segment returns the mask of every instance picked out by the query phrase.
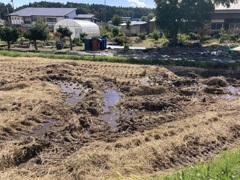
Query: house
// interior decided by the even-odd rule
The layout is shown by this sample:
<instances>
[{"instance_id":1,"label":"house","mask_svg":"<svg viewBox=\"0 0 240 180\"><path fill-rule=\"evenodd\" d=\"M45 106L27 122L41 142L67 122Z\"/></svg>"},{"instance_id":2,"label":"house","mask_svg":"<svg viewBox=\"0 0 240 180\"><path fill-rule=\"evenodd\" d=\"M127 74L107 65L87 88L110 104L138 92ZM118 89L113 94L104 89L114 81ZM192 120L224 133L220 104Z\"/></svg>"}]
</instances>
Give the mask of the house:
<instances>
[{"instance_id":1,"label":"house","mask_svg":"<svg viewBox=\"0 0 240 180\"><path fill-rule=\"evenodd\" d=\"M79 14L73 18L79 20L84 20L96 23L96 22L100 21L98 19L94 17L94 14Z\"/></svg>"},{"instance_id":2,"label":"house","mask_svg":"<svg viewBox=\"0 0 240 180\"><path fill-rule=\"evenodd\" d=\"M217 32L222 28L223 28L229 32L232 33L240 33L240 3L236 3L238 4L231 4L229 8L222 6L221 5L216 7L212 18L211 25L211 29L213 32Z\"/></svg>"},{"instance_id":3,"label":"house","mask_svg":"<svg viewBox=\"0 0 240 180\"><path fill-rule=\"evenodd\" d=\"M76 8L36 8L28 7L12 13L10 14L9 15L11 20L11 24L15 26L31 27L34 25L35 25L37 18L42 18L49 27L49 28L53 28L56 23L64 19L73 19L76 15Z\"/></svg>"},{"instance_id":4,"label":"house","mask_svg":"<svg viewBox=\"0 0 240 180\"><path fill-rule=\"evenodd\" d=\"M140 33L147 33L148 31L148 23L144 21L131 21L130 28L130 30L127 29L127 27L126 23L124 23L120 24L121 31L126 34L129 35L136 35Z\"/></svg>"},{"instance_id":5,"label":"house","mask_svg":"<svg viewBox=\"0 0 240 180\"><path fill-rule=\"evenodd\" d=\"M149 21L148 22L142 21L138 20L140 21L131 21L130 28L130 30L127 29L126 23L124 23L120 24L120 27L122 31L123 32L128 35L136 35L140 33L146 33L148 34L153 32L157 29L156 22L156 17L153 18Z\"/></svg>"}]
</instances>

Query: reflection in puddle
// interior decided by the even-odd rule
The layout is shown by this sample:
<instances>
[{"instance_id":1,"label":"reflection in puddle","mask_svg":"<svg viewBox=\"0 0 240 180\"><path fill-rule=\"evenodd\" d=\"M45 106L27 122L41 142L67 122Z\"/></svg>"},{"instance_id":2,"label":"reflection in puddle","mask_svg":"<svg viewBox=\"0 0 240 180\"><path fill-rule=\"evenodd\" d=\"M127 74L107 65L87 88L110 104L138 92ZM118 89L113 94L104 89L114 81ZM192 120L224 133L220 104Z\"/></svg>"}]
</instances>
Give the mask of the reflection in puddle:
<instances>
[{"instance_id":1,"label":"reflection in puddle","mask_svg":"<svg viewBox=\"0 0 240 180\"><path fill-rule=\"evenodd\" d=\"M110 131L114 131L116 129L117 125L117 120L119 119L119 115L117 111L113 106L121 99L120 94L116 91L112 89L107 89L104 93L104 107L103 109L104 113L103 117L103 121L109 124L109 129Z\"/></svg>"},{"instance_id":2,"label":"reflection in puddle","mask_svg":"<svg viewBox=\"0 0 240 180\"><path fill-rule=\"evenodd\" d=\"M232 101L237 99L237 96L236 96L225 94L226 95L221 95L221 98L229 101Z\"/></svg>"},{"instance_id":3,"label":"reflection in puddle","mask_svg":"<svg viewBox=\"0 0 240 180\"><path fill-rule=\"evenodd\" d=\"M227 89L231 95L227 94L222 95L220 96L221 98L222 99L230 101L236 100L238 97L239 91L238 93L238 88L236 88L232 86L228 86Z\"/></svg>"},{"instance_id":4,"label":"reflection in puddle","mask_svg":"<svg viewBox=\"0 0 240 180\"><path fill-rule=\"evenodd\" d=\"M65 101L65 104L72 104L76 103L82 99L84 98L84 94L82 90L83 88L83 87L77 84L62 84L61 82L60 86L63 92L67 94L67 97Z\"/></svg>"},{"instance_id":5,"label":"reflection in puddle","mask_svg":"<svg viewBox=\"0 0 240 180\"><path fill-rule=\"evenodd\" d=\"M43 125L32 129L32 131L28 133L29 136L38 137L40 137L44 135L48 130L52 129L54 124L56 121L55 119L51 119L46 122L42 124Z\"/></svg>"},{"instance_id":6,"label":"reflection in puddle","mask_svg":"<svg viewBox=\"0 0 240 180\"><path fill-rule=\"evenodd\" d=\"M238 89L232 86L228 86L227 89L231 94L236 95L238 94Z\"/></svg>"}]
</instances>

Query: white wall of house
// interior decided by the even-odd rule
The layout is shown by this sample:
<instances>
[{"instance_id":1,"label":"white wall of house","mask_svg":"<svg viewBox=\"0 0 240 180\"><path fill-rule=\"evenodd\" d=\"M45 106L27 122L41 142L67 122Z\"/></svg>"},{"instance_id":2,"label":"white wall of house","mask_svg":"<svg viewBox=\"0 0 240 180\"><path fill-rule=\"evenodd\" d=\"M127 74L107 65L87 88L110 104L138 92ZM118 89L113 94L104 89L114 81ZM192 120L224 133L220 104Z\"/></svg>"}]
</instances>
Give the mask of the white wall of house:
<instances>
[{"instance_id":1,"label":"white wall of house","mask_svg":"<svg viewBox=\"0 0 240 180\"><path fill-rule=\"evenodd\" d=\"M131 26L130 30L130 34L139 34L140 32L140 25L133 25L135 26ZM122 33L123 31L125 34L129 34L129 30L125 27L127 26L121 26Z\"/></svg>"},{"instance_id":2,"label":"white wall of house","mask_svg":"<svg viewBox=\"0 0 240 180\"><path fill-rule=\"evenodd\" d=\"M14 25L20 25L24 23L22 22L24 22L22 17L16 16L11 16L11 23Z\"/></svg>"}]
</instances>

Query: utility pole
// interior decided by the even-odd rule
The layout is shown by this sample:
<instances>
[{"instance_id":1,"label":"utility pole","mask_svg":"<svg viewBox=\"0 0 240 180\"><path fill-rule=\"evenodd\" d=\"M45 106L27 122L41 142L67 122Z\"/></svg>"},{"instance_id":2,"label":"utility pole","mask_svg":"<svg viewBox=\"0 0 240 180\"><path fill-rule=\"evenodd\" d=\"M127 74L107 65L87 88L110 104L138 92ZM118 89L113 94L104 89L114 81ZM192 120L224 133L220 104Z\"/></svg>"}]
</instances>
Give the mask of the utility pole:
<instances>
[{"instance_id":1,"label":"utility pole","mask_svg":"<svg viewBox=\"0 0 240 180\"><path fill-rule=\"evenodd\" d=\"M10 0L10 1L12 4L13 12L14 10L14 5L13 0Z\"/></svg>"},{"instance_id":2,"label":"utility pole","mask_svg":"<svg viewBox=\"0 0 240 180\"><path fill-rule=\"evenodd\" d=\"M107 23L106 16L106 10L107 12L106 5L106 0L104 0L104 7L105 5L104 12L104 22Z\"/></svg>"}]
</instances>

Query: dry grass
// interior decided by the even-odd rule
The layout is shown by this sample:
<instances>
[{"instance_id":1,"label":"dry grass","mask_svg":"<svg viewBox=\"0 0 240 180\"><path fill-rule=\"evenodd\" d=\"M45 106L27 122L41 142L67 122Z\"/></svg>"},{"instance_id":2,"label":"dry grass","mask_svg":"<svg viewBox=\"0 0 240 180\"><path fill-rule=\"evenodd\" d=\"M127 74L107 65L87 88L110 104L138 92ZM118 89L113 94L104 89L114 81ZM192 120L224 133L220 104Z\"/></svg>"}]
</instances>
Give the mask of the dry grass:
<instances>
[{"instance_id":1,"label":"dry grass","mask_svg":"<svg viewBox=\"0 0 240 180\"><path fill-rule=\"evenodd\" d=\"M228 84L226 79L224 78L226 77L220 76L218 77L212 77L207 80L206 81L205 83L210 86L215 86L226 87Z\"/></svg>"}]
</instances>

